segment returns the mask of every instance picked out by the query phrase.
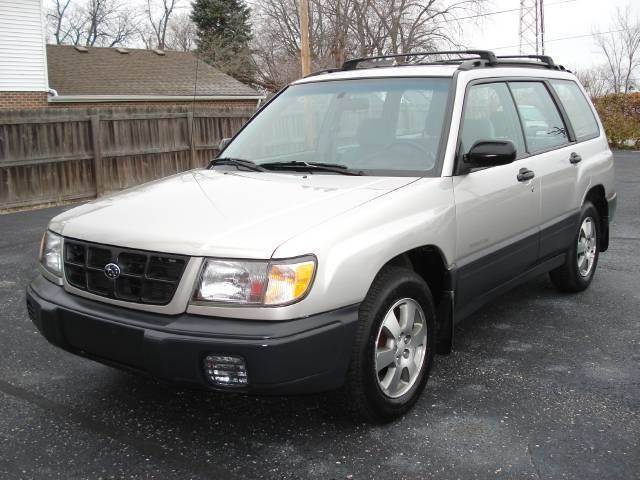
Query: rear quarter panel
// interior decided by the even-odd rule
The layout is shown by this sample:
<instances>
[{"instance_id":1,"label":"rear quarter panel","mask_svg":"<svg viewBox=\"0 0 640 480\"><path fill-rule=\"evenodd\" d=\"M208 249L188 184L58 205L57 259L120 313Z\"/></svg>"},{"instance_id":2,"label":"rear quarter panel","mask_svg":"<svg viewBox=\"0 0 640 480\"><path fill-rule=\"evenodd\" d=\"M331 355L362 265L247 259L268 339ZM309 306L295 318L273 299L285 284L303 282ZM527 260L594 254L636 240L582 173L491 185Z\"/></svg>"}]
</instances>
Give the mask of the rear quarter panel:
<instances>
[{"instance_id":1,"label":"rear quarter panel","mask_svg":"<svg viewBox=\"0 0 640 480\"><path fill-rule=\"evenodd\" d=\"M589 104L599 126L600 134L597 138L576 144L579 148L578 152L583 158L587 160L582 167L585 171L584 175L588 177L590 181L588 187L581 192L583 201L591 187L598 185L603 185L607 199L610 199L616 195L615 186L615 171L613 154L609 148L608 141L604 127L600 119L597 111L584 87L575 79Z\"/></svg>"}]
</instances>

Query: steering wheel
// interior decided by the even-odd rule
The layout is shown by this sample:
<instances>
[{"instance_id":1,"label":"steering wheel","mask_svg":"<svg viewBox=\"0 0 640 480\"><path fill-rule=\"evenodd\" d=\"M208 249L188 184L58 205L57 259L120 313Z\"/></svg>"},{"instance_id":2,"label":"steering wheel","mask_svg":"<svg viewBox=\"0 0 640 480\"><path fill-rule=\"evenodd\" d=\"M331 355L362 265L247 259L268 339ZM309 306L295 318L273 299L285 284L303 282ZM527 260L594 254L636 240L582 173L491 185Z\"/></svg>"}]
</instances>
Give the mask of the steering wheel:
<instances>
[{"instance_id":1,"label":"steering wheel","mask_svg":"<svg viewBox=\"0 0 640 480\"><path fill-rule=\"evenodd\" d=\"M435 164L436 159L435 148L429 148L420 141L409 139L401 141L395 141L388 145L384 150L387 151L391 151L414 150L403 156L405 159L414 163L422 165L428 163ZM417 151L420 155L415 155Z\"/></svg>"},{"instance_id":2,"label":"steering wheel","mask_svg":"<svg viewBox=\"0 0 640 480\"><path fill-rule=\"evenodd\" d=\"M388 145L385 149L392 150L395 148L404 148L409 147L420 152L422 154L426 154L427 156L434 157L433 150L426 147L423 143L416 140L410 139L399 141L397 140Z\"/></svg>"},{"instance_id":3,"label":"steering wheel","mask_svg":"<svg viewBox=\"0 0 640 480\"><path fill-rule=\"evenodd\" d=\"M427 169L426 166L430 164L435 164L436 158L434 151L426 146L421 142L416 140L409 139L401 141L394 141L382 147L378 150L360 158L355 163L360 168L371 168L371 161L376 162L376 160L386 160L393 156L399 156L405 161L402 163L412 163L416 164L416 169ZM402 154L403 148L406 153Z\"/></svg>"}]
</instances>

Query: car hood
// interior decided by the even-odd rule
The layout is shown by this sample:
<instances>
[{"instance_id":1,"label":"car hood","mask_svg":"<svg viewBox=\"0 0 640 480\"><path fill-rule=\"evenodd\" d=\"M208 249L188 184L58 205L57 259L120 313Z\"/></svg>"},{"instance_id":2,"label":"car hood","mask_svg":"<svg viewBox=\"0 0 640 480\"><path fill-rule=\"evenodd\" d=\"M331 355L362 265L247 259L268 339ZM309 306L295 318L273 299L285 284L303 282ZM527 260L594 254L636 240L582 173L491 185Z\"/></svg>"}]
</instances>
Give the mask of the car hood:
<instances>
[{"instance_id":1,"label":"car hood","mask_svg":"<svg viewBox=\"0 0 640 480\"><path fill-rule=\"evenodd\" d=\"M295 174L254 172L227 172L212 170L194 170L149 183L120 193L105 197L68 211L54 218L48 228L67 237L118 246L194 256L215 256L253 258L270 258L277 247L291 237L344 212L412 182L416 178L400 177L349 176L322 174Z\"/></svg>"}]
</instances>

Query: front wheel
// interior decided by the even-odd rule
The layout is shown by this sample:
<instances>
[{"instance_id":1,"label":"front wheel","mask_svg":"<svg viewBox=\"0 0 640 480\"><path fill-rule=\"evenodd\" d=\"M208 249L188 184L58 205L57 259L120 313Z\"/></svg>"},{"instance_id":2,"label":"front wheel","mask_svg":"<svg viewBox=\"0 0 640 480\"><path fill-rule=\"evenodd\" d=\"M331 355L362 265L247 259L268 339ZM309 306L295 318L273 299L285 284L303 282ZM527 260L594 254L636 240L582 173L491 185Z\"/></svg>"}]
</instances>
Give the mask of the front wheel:
<instances>
[{"instance_id":1,"label":"front wheel","mask_svg":"<svg viewBox=\"0 0 640 480\"><path fill-rule=\"evenodd\" d=\"M567 292L579 292L585 290L591 283L597 266L600 248L600 220L598 212L594 205L587 201L582 207L578 230L574 237L573 244L567 252L565 263L561 266L551 271L550 276L552 282L559 290Z\"/></svg>"},{"instance_id":2,"label":"front wheel","mask_svg":"<svg viewBox=\"0 0 640 480\"><path fill-rule=\"evenodd\" d=\"M435 315L432 297L427 285L421 277L411 270L402 268L389 267L382 270L376 278L360 308L358 332L352 355L352 361L345 388L346 400L352 409L368 420L390 420L407 412L417 400L425 386L433 360L433 342L435 331Z\"/></svg>"}]
</instances>

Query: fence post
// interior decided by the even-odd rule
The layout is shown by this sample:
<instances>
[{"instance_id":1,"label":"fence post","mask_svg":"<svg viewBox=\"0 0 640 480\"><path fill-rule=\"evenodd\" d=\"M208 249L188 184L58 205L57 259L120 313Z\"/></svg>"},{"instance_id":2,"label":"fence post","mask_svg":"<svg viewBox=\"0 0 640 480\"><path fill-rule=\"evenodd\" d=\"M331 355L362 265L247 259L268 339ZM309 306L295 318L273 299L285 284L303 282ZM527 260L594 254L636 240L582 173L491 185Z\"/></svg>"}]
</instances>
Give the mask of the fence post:
<instances>
[{"instance_id":1,"label":"fence post","mask_svg":"<svg viewBox=\"0 0 640 480\"><path fill-rule=\"evenodd\" d=\"M194 134L195 128L194 122L195 120L193 111L189 111L187 114L188 129L190 152L190 164L192 168L197 168L196 149Z\"/></svg>"},{"instance_id":2,"label":"fence post","mask_svg":"<svg viewBox=\"0 0 640 480\"><path fill-rule=\"evenodd\" d=\"M96 189L96 197L100 197L104 192L104 187L102 171L102 157L100 135L100 118L99 114L93 114L91 117L91 131L93 151L93 162L94 178Z\"/></svg>"}]
</instances>

